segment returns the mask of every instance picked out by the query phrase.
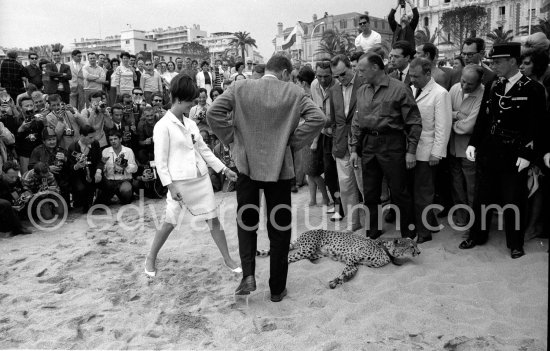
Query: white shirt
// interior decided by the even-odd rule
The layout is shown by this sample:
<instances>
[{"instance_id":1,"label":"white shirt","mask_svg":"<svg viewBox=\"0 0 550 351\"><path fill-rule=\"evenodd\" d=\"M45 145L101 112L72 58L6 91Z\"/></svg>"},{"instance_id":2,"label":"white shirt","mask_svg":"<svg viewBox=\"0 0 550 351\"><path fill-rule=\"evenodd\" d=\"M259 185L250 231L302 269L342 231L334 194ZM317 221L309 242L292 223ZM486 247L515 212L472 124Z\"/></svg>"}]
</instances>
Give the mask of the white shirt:
<instances>
[{"instance_id":1,"label":"white shirt","mask_svg":"<svg viewBox=\"0 0 550 351\"><path fill-rule=\"evenodd\" d=\"M364 37L362 33L357 36L355 40L355 45L358 49L360 47L365 52L366 52L375 45L381 43L382 39L380 34L375 31L371 30L371 34L367 37Z\"/></svg>"},{"instance_id":2,"label":"white shirt","mask_svg":"<svg viewBox=\"0 0 550 351\"><path fill-rule=\"evenodd\" d=\"M355 74L347 86L342 85L343 98L344 102L344 111L346 116L348 115L352 92L353 90L353 83L355 79Z\"/></svg>"},{"instance_id":3,"label":"white shirt","mask_svg":"<svg viewBox=\"0 0 550 351\"><path fill-rule=\"evenodd\" d=\"M111 146L102 151L102 158L106 160L104 168L104 175L106 179L111 180L125 180L132 179L132 173L135 173L137 170L137 165L135 161L134 152L129 148L121 145L121 152L117 155ZM124 158L128 161L128 166L121 171L117 171L115 168L115 161L119 155L124 154Z\"/></svg>"},{"instance_id":4,"label":"white shirt","mask_svg":"<svg viewBox=\"0 0 550 351\"><path fill-rule=\"evenodd\" d=\"M522 74L519 70L515 75L509 78L507 84L506 82L505 90L505 94L507 94L510 89L521 79L522 75Z\"/></svg>"}]
</instances>

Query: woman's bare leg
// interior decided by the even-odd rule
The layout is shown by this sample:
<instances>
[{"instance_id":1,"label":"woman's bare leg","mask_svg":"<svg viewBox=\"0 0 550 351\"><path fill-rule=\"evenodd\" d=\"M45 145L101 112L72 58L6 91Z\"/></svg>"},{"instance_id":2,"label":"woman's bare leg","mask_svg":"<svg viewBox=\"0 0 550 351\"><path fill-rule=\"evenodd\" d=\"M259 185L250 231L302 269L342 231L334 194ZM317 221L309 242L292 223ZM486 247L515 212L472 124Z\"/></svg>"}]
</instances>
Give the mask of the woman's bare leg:
<instances>
[{"instance_id":1,"label":"woman's bare leg","mask_svg":"<svg viewBox=\"0 0 550 351\"><path fill-rule=\"evenodd\" d=\"M218 218L216 217L207 221L212 237L214 241L221 253L225 263L229 268L234 269L240 266L234 261L229 254L225 233Z\"/></svg>"},{"instance_id":2,"label":"woman's bare leg","mask_svg":"<svg viewBox=\"0 0 550 351\"><path fill-rule=\"evenodd\" d=\"M146 263L145 263L147 271L154 272L156 269L156 261L157 255L160 250L166 241L168 237L174 228L174 225L166 222L164 222L162 226L156 233L149 253L146 259Z\"/></svg>"}]
</instances>

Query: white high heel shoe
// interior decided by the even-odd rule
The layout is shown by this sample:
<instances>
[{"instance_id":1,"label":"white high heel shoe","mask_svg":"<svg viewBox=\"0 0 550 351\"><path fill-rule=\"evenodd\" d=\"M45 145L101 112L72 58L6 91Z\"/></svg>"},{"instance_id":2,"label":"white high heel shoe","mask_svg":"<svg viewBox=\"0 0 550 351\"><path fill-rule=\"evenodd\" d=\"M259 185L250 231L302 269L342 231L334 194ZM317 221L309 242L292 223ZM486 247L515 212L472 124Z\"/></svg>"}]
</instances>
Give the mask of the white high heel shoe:
<instances>
[{"instance_id":1,"label":"white high heel shoe","mask_svg":"<svg viewBox=\"0 0 550 351\"><path fill-rule=\"evenodd\" d=\"M147 257L146 257L144 265L144 272L147 276L151 277L155 277L157 272L156 270L154 271L148 271L147 268L146 264L147 260Z\"/></svg>"},{"instance_id":2,"label":"white high heel shoe","mask_svg":"<svg viewBox=\"0 0 550 351\"><path fill-rule=\"evenodd\" d=\"M233 269L226 264L224 263L226 266L227 267L234 273L242 273L242 269L239 265L237 268Z\"/></svg>"}]
</instances>

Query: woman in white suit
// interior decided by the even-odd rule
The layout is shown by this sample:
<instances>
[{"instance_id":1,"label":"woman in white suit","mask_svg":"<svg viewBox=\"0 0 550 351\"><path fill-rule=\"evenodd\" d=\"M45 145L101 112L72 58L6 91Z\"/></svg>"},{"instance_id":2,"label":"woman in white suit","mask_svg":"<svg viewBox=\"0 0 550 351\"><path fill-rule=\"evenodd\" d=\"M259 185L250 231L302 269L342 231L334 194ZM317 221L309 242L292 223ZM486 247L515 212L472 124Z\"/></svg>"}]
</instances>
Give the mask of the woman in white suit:
<instances>
[{"instance_id":1,"label":"woman in white suit","mask_svg":"<svg viewBox=\"0 0 550 351\"><path fill-rule=\"evenodd\" d=\"M204 142L195 122L185 116L190 110L197 95L198 91L191 78L185 74L180 74L172 79L170 92L173 106L155 126L153 135L155 160L157 171L162 184L168 187L166 215L165 221L156 234L145 262L145 273L152 277L156 275L156 262L157 254L176 225L182 208L186 208L191 214L207 220L211 234L223 257L226 265L234 272L239 273L243 271L229 254L224 231L218 218L212 185L210 179L207 165L217 172L222 172L233 181L237 181L237 175L223 164L211 151Z\"/></svg>"},{"instance_id":2,"label":"woman in white suit","mask_svg":"<svg viewBox=\"0 0 550 351\"><path fill-rule=\"evenodd\" d=\"M214 78L212 74L209 69L209 64L207 61L203 61L201 65L201 67L202 71L198 72L196 76L197 84L198 88L203 88L207 90L207 103L212 103L212 102L209 96L211 91L214 84Z\"/></svg>"}]
</instances>

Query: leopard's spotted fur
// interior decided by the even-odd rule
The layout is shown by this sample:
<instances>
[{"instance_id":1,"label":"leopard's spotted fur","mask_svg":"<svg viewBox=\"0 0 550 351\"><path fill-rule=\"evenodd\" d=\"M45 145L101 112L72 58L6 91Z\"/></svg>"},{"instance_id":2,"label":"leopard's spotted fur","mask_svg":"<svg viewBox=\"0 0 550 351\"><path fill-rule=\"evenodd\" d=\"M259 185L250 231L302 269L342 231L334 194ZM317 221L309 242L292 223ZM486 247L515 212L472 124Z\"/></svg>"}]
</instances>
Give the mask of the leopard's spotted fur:
<instances>
[{"instance_id":1,"label":"leopard's spotted fur","mask_svg":"<svg viewBox=\"0 0 550 351\"><path fill-rule=\"evenodd\" d=\"M336 260L344 262L346 266L343 272L337 277L329 282L330 288L334 288L338 285L352 278L357 271L360 264L376 268L381 267L391 262L395 263L394 259L405 254L416 256L420 253L415 241L409 238L381 239L374 240L356 235L350 232L341 232L325 230L313 230L303 233L298 239L296 245L296 251L290 254L288 260L289 263L304 259L308 259L314 261L324 256L328 256Z\"/></svg>"}]
</instances>

